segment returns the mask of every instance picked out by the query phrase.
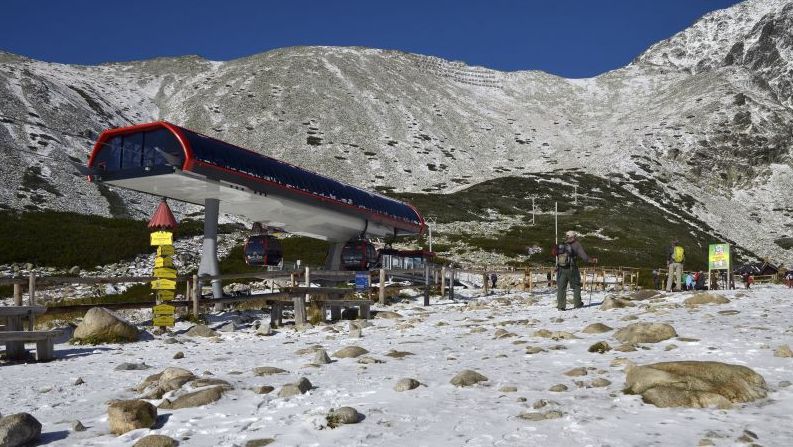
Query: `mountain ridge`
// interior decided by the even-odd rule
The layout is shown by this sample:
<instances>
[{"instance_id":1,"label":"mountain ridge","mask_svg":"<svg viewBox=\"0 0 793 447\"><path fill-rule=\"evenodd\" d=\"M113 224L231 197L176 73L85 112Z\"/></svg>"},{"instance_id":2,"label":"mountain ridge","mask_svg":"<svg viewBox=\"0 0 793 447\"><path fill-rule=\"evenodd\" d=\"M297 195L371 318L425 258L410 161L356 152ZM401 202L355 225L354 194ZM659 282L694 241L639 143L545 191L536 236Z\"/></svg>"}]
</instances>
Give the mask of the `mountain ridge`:
<instances>
[{"instance_id":1,"label":"mountain ridge","mask_svg":"<svg viewBox=\"0 0 793 447\"><path fill-rule=\"evenodd\" d=\"M129 216L143 217L152 210L156 199L126 191L104 190L80 178L67 162L84 160L94 138L104 128L162 119L283 159L363 187L402 192L453 192L493 178L578 168L605 178L623 176L660 186L643 199L703 220L718 234L762 254L793 254L773 241L793 234L785 193L793 186L790 158L793 145L793 108L784 74L791 71L790 34L782 25L793 19L793 2L777 0L751 0L711 13L687 29L651 47L627 66L587 79L567 79L539 71L504 72L400 51L350 47L288 47L220 63L193 56L85 66L76 66L0 57L0 145L9 160L0 167L0 203L11 209L59 209L109 215L112 202L121 203ZM668 55L697 53L699 48L709 48L704 59ZM191 207L177 206L180 212L196 211Z\"/></svg>"}]
</instances>

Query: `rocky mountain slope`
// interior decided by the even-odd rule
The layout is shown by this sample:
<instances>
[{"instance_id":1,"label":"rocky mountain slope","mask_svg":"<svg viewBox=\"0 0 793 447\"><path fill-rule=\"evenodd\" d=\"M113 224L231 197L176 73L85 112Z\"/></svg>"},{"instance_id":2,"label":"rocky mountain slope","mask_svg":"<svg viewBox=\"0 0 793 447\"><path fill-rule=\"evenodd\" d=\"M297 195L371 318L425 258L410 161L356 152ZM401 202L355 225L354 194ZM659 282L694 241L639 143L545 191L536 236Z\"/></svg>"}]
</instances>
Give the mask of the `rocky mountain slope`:
<instances>
[{"instance_id":1,"label":"rocky mountain slope","mask_svg":"<svg viewBox=\"0 0 793 447\"><path fill-rule=\"evenodd\" d=\"M752 0L707 15L688 29L648 49L630 65L589 79L566 79L535 71L507 73L426 56L364 48L308 47L286 48L226 62L214 62L191 56L95 66L77 66L46 63L0 52L0 148L6 160L0 167L0 206L15 209L58 209L110 215L144 216L154 208L154 198L86 183L67 161L84 161L98 132L108 127L164 119L362 186L397 192L451 192L494 178L557 171L560 184L568 184L563 173L576 168L601 177L631 179L626 187L643 200L668 210L670 217L700 227L703 222L714 237L730 239L763 257L787 258L793 208L785 198L793 183L790 152L793 147L793 52L793 0Z\"/></svg>"}]
</instances>

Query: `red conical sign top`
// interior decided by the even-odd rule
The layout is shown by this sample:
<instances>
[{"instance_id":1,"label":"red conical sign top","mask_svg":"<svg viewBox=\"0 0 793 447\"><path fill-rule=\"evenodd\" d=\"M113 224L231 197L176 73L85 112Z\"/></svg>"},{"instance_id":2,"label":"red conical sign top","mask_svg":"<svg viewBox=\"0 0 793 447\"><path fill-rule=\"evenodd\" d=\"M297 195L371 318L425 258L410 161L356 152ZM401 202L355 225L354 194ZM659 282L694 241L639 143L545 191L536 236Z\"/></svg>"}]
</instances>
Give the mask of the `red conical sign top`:
<instances>
[{"instance_id":1,"label":"red conical sign top","mask_svg":"<svg viewBox=\"0 0 793 447\"><path fill-rule=\"evenodd\" d=\"M177 222L165 199L163 198L150 220L148 224L148 228L162 230L174 230L177 226Z\"/></svg>"}]
</instances>

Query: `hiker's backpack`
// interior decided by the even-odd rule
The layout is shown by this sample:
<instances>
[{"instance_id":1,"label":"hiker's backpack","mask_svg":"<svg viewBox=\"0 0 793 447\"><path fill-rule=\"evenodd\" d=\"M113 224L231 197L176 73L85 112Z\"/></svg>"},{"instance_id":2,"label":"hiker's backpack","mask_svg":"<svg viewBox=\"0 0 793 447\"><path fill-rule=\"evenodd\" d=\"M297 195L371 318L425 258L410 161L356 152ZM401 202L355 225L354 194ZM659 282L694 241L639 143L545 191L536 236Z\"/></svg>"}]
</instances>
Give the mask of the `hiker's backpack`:
<instances>
[{"instance_id":1,"label":"hiker's backpack","mask_svg":"<svg viewBox=\"0 0 793 447\"><path fill-rule=\"evenodd\" d=\"M553 248L553 253L557 260L556 265L560 267L566 268L571 266L573 262L574 254L569 244L558 244Z\"/></svg>"},{"instance_id":2,"label":"hiker's backpack","mask_svg":"<svg viewBox=\"0 0 793 447\"><path fill-rule=\"evenodd\" d=\"M677 263L681 263L683 262L685 258L684 249L682 246L674 246L672 257L673 262Z\"/></svg>"}]
</instances>

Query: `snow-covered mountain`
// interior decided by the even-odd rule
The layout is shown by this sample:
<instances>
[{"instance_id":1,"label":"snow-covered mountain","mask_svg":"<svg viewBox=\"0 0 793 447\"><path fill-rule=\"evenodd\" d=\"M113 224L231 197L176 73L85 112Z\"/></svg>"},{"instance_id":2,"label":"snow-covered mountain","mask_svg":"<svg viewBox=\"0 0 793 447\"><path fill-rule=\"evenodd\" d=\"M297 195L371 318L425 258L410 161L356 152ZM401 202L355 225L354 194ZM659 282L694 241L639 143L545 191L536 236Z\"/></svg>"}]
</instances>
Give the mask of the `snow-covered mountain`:
<instances>
[{"instance_id":1,"label":"snow-covered mountain","mask_svg":"<svg viewBox=\"0 0 793 447\"><path fill-rule=\"evenodd\" d=\"M793 255L774 242L793 234L787 192L793 188L793 33L793 0L749 0L731 8L710 13L688 29L648 49L630 65L589 79L565 79L538 71L503 72L415 54L362 48L314 47L286 48L226 62L212 62L194 56L92 66L52 64L0 52L0 146L6 161L0 165L0 206L18 209L52 208L92 213L141 216L150 213L156 199L88 184L67 161L84 161L98 132L108 127L164 119L365 187L393 188L397 191L451 191L495 177L578 168L602 176L622 176L635 180L635 193L681 217L696 216L720 234L762 256Z\"/></svg>"}]
</instances>

